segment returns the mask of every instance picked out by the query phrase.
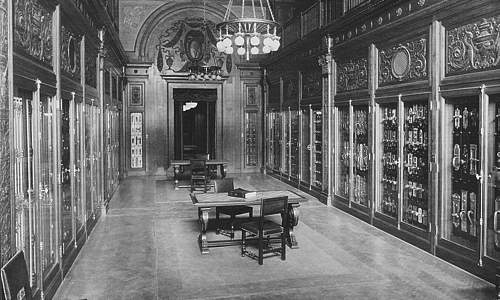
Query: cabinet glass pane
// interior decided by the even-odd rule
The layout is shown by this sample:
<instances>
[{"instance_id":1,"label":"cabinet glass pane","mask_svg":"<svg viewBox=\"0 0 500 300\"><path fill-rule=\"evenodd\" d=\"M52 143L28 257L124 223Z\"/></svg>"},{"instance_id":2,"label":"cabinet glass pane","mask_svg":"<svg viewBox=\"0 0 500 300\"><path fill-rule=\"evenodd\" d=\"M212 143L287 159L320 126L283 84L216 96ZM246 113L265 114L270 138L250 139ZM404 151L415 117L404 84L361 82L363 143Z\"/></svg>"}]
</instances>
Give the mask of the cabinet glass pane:
<instances>
[{"instance_id":1,"label":"cabinet glass pane","mask_svg":"<svg viewBox=\"0 0 500 300\"><path fill-rule=\"evenodd\" d=\"M78 233L82 229L85 223L85 212L82 194L82 177L81 179L82 171L82 158L81 153L82 149L81 140L81 131L82 121L81 123L82 103L75 103L74 120L74 141L73 139L74 147L74 156L75 154L74 163L74 203L76 207L76 228Z\"/></svg>"},{"instance_id":2,"label":"cabinet glass pane","mask_svg":"<svg viewBox=\"0 0 500 300\"><path fill-rule=\"evenodd\" d=\"M266 156L266 167L272 169L273 167L273 142L272 144L273 138L273 128L272 117L272 113L268 113L265 118L266 126L265 146Z\"/></svg>"},{"instance_id":3,"label":"cabinet glass pane","mask_svg":"<svg viewBox=\"0 0 500 300\"><path fill-rule=\"evenodd\" d=\"M479 106L477 97L470 98L450 99L445 104L445 116L443 130L443 136L445 143L444 151L445 155L444 163L447 171L444 184L445 194L443 222L443 237L456 243L475 250L477 245L478 215L479 199L479 181L477 177L480 171L479 132Z\"/></svg>"},{"instance_id":4,"label":"cabinet glass pane","mask_svg":"<svg viewBox=\"0 0 500 300\"><path fill-rule=\"evenodd\" d=\"M291 147L290 136L291 126L290 117L290 113L289 111L285 111L284 113L283 111L284 125L284 156L284 160L283 164L282 171L285 174L290 175L290 156L291 150L290 152Z\"/></svg>"},{"instance_id":5,"label":"cabinet glass pane","mask_svg":"<svg viewBox=\"0 0 500 300\"><path fill-rule=\"evenodd\" d=\"M87 104L86 103L85 112L85 131L84 135L85 141L85 147L84 152L85 158L85 194L86 216L88 220L92 215L93 208L92 207L92 199L93 193L92 186L93 188L92 179L92 149L92 124L93 120L92 115L92 106Z\"/></svg>"},{"instance_id":6,"label":"cabinet glass pane","mask_svg":"<svg viewBox=\"0 0 500 300\"><path fill-rule=\"evenodd\" d=\"M321 110L313 110L312 131L313 135L312 138L313 142L312 149L312 164L313 162L312 171L312 177L311 184L319 188L323 188L323 135L322 137L323 130L322 118L322 114Z\"/></svg>"},{"instance_id":7,"label":"cabinet glass pane","mask_svg":"<svg viewBox=\"0 0 500 300\"><path fill-rule=\"evenodd\" d=\"M308 184L311 182L310 173L310 165L311 145L310 140L311 142L310 129L310 108L304 108L301 113L302 115L302 130L301 128L302 134L302 169L301 180Z\"/></svg>"},{"instance_id":8,"label":"cabinet glass pane","mask_svg":"<svg viewBox=\"0 0 500 300\"><path fill-rule=\"evenodd\" d=\"M93 174L92 187L94 191L93 202L93 211L98 216L100 207L100 202L102 198L102 187L100 183L102 182L101 173L101 163L102 157L101 152L99 146L99 140L101 137L102 132L99 120L100 120L100 112L99 108L94 106L93 109L93 123L92 128L93 132L92 145L92 151L93 161L92 159L93 167Z\"/></svg>"},{"instance_id":9,"label":"cabinet glass pane","mask_svg":"<svg viewBox=\"0 0 500 300\"><path fill-rule=\"evenodd\" d=\"M350 114L348 106L337 107L337 112L336 125L338 134L335 145L336 149L335 153L336 171L335 179L336 183L335 194L348 200L349 199L350 183L350 156L351 158L350 149Z\"/></svg>"},{"instance_id":10,"label":"cabinet glass pane","mask_svg":"<svg viewBox=\"0 0 500 300\"><path fill-rule=\"evenodd\" d=\"M363 105L361 106L354 106L353 111L353 117L354 129L353 142L354 182L354 193L353 202L366 206L368 206L368 155L369 151L368 144L368 105Z\"/></svg>"},{"instance_id":11,"label":"cabinet glass pane","mask_svg":"<svg viewBox=\"0 0 500 300\"><path fill-rule=\"evenodd\" d=\"M54 162L54 147L55 143L54 134L54 113L52 99L49 98L41 102L39 121L40 128L39 155L40 176L39 189L40 193L39 202L39 206L41 217L40 238L40 247L42 251L42 270L45 277L57 261L57 251L58 247L57 242L57 214L55 202L56 197L54 187L54 174L53 170Z\"/></svg>"},{"instance_id":12,"label":"cabinet glass pane","mask_svg":"<svg viewBox=\"0 0 500 300\"><path fill-rule=\"evenodd\" d=\"M71 183L70 154L70 102L64 100L62 101L61 122L61 175L62 183L61 181L62 209L62 233L63 251L66 252L66 250L71 244L73 237L73 207L71 191Z\"/></svg>"},{"instance_id":13,"label":"cabinet glass pane","mask_svg":"<svg viewBox=\"0 0 500 300\"><path fill-rule=\"evenodd\" d=\"M276 171L280 171L281 169L281 153L282 129L281 114L279 113L273 113L274 118L273 119L273 142L272 140L273 146L273 157L274 161L273 163L273 167Z\"/></svg>"},{"instance_id":14,"label":"cabinet glass pane","mask_svg":"<svg viewBox=\"0 0 500 300\"><path fill-rule=\"evenodd\" d=\"M258 120L256 112L247 112L245 115L245 132L246 136L245 140L246 148L246 166L257 166L258 162L257 130L257 126Z\"/></svg>"},{"instance_id":15,"label":"cabinet glass pane","mask_svg":"<svg viewBox=\"0 0 500 300\"><path fill-rule=\"evenodd\" d=\"M405 103L404 114L404 128L405 136L404 155L403 159L404 163L403 182L404 191L403 198L403 221L426 230L428 229L429 214L428 197L429 193L428 176L428 102L419 102L417 103Z\"/></svg>"},{"instance_id":16,"label":"cabinet glass pane","mask_svg":"<svg viewBox=\"0 0 500 300\"><path fill-rule=\"evenodd\" d=\"M379 153L381 154L381 168L378 168L378 177L380 180L380 187L378 191L377 203L376 210L390 217L396 218L398 211L398 172L399 168L398 141L398 114L396 102L389 104L381 104L379 112L381 121L378 125L383 138L377 141Z\"/></svg>"},{"instance_id":17,"label":"cabinet glass pane","mask_svg":"<svg viewBox=\"0 0 500 300\"><path fill-rule=\"evenodd\" d=\"M487 146L489 159L488 174L489 188L487 202L487 216L486 220L487 236L487 255L490 257L500 261L500 232L499 228L500 220L500 95L490 95L490 104L488 110L488 142Z\"/></svg>"},{"instance_id":18,"label":"cabinet glass pane","mask_svg":"<svg viewBox=\"0 0 500 300\"><path fill-rule=\"evenodd\" d=\"M299 110L290 111L290 131L291 129L290 136L290 176L296 179L300 178L299 177L299 151L300 125Z\"/></svg>"}]
</instances>

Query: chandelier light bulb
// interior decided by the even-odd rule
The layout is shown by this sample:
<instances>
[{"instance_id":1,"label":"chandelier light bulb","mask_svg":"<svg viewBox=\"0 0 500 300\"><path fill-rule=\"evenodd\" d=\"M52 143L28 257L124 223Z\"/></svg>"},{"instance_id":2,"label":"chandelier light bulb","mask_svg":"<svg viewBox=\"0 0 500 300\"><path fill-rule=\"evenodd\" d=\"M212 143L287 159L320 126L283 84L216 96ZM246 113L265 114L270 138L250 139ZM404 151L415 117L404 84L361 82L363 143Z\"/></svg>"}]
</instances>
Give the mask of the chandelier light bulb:
<instances>
[{"instance_id":1,"label":"chandelier light bulb","mask_svg":"<svg viewBox=\"0 0 500 300\"><path fill-rule=\"evenodd\" d=\"M278 50L280 46L280 42L279 39L275 39L272 43L271 45L271 49L272 51L276 51Z\"/></svg>"},{"instance_id":2,"label":"chandelier light bulb","mask_svg":"<svg viewBox=\"0 0 500 300\"><path fill-rule=\"evenodd\" d=\"M252 46L258 46L260 44L260 40L258 36L255 35L251 37L250 42Z\"/></svg>"},{"instance_id":3,"label":"chandelier light bulb","mask_svg":"<svg viewBox=\"0 0 500 300\"><path fill-rule=\"evenodd\" d=\"M271 51L270 47L266 45L264 47L263 45L262 52L265 54L269 54Z\"/></svg>"},{"instance_id":4,"label":"chandelier light bulb","mask_svg":"<svg viewBox=\"0 0 500 300\"><path fill-rule=\"evenodd\" d=\"M216 78L217 80L221 80L223 78L219 75L217 75Z\"/></svg>"},{"instance_id":5,"label":"chandelier light bulb","mask_svg":"<svg viewBox=\"0 0 500 300\"><path fill-rule=\"evenodd\" d=\"M229 55L233 54L234 50L232 47L227 47L224 52Z\"/></svg>"},{"instance_id":6,"label":"chandelier light bulb","mask_svg":"<svg viewBox=\"0 0 500 300\"><path fill-rule=\"evenodd\" d=\"M226 37L223 41L224 46L227 48L232 46L232 42L230 38L228 37Z\"/></svg>"},{"instance_id":7,"label":"chandelier light bulb","mask_svg":"<svg viewBox=\"0 0 500 300\"><path fill-rule=\"evenodd\" d=\"M223 40L219 40L216 45L217 48L219 52L224 52L224 51L226 47L225 47L223 42L221 41Z\"/></svg>"},{"instance_id":8,"label":"chandelier light bulb","mask_svg":"<svg viewBox=\"0 0 500 300\"><path fill-rule=\"evenodd\" d=\"M253 55L257 55L259 52L259 48L255 47L252 47L251 50L251 54Z\"/></svg>"},{"instance_id":9,"label":"chandelier light bulb","mask_svg":"<svg viewBox=\"0 0 500 300\"><path fill-rule=\"evenodd\" d=\"M246 51L245 48L241 47L240 46L237 50L237 54L241 56L245 55Z\"/></svg>"},{"instance_id":10,"label":"chandelier light bulb","mask_svg":"<svg viewBox=\"0 0 500 300\"><path fill-rule=\"evenodd\" d=\"M263 42L263 43L265 46L269 46L270 47L273 42L271 38L269 36L265 38Z\"/></svg>"},{"instance_id":11,"label":"chandelier light bulb","mask_svg":"<svg viewBox=\"0 0 500 300\"><path fill-rule=\"evenodd\" d=\"M234 42L237 47L238 46L242 46L244 44L244 40L243 36L239 35L234 39Z\"/></svg>"}]
</instances>

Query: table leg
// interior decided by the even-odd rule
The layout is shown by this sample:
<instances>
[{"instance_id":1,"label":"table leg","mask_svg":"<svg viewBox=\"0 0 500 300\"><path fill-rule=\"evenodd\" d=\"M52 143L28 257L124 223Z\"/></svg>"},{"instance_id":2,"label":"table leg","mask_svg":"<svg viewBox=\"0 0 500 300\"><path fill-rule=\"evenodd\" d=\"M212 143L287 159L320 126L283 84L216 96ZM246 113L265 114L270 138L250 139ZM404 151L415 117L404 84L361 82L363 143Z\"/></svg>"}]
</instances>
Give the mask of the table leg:
<instances>
[{"instance_id":1,"label":"table leg","mask_svg":"<svg viewBox=\"0 0 500 300\"><path fill-rule=\"evenodd\" d=\"M226 177L227 167L227 165L223 164L220 165L220 169L221 177L222 179Z\"/></svg>"},{"instance_id":2,"label":"table leg","mask_svg":"<svg viewBox=\"0 0 500 300\"><path fill-rule=\"evenodd\" d=\"M296 237L294 233L293 228L298 225L299 219L299 206L297 205L291 205L289 208L288 221L289 225L287 231L287 243L290 248L298 247L298 243L296 239Z\"/></svg>"},{"instance_id":3,"label":"table leg","mask_svg":"<svg viewBox=\"0 0 500 300\"><path fill-rule=\"evenodd\" d=\"M208 243L206 234L208 223L208 216L209 208L199 208L198 210L200 226L199 242L200 250L202 254L208 254L209 252Z\"/></svg>"},{"instance_id":4,"label":"table leg","mask_svg":"<svg viewBox=\"0 0 500 300\"><path fill-rule=\"evenodd\" d=\"M176 190L180 189L178 187L178 180L180 173L180 166L176 165L174 165L174 186L175 190Z\"/></svg>"}]
</instances>

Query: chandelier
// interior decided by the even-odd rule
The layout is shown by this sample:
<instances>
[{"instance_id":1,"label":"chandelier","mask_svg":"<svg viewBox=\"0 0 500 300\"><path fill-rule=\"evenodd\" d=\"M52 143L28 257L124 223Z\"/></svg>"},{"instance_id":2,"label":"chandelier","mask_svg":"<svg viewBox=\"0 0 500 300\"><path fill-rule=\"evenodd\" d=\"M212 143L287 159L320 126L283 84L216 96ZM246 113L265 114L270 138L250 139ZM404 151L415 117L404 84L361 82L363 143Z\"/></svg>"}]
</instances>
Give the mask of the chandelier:
<instances>
[{"instance_id":1,"label":"chandelier","mask_svg":"<svg viewBox=\"0 0 500 300\"><path fill-rule=\"evenodd\" d=\"M233 54L236 48L236 53L241 56L246 56L247 61L250 59L250 55L265 54L278 50L280 46L280 37L276 34L280 26L276 21L270 5L269 0L248 0L248 7L245 6L245 0L241 0L241 16L230 20L233 4L233 0L229 0L228 6L223 21L216 26L219 33L218 41L216 45L219 52L223 52L229 55ZM250 10L250 12L245 12L245 9Z\"/></svg>"}]
</instances>

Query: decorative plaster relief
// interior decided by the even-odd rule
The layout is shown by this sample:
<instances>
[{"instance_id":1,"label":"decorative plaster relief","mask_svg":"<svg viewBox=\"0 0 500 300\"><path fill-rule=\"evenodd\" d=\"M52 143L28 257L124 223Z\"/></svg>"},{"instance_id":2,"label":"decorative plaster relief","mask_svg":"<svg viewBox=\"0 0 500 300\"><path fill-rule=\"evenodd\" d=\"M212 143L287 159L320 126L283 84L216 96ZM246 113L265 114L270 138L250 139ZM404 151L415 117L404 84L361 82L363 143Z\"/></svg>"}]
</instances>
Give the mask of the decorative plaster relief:
<instances>
[{"instance_id":1,"label":"decorative plaster relief","mask_svg":"<svg viewBox=\"0 0 500 300\"><path fill-rule=\"evenodd\" d=\"M427 39L421 37L420 39L396 45L390 48L382 49L379 55L379 83L381 86L405 81L414 81L427 78L428 74L427 67Z\"/></svg>"},{"instance_id":2,"label":"decorative plaster relief","mask_svg":"<svg viewBox=\"0 0 500 300\"><path fill-rule=\"evenodd\" d=\"M457 74L467 72L472 72L496 68L500 65L500 15L474 23L465 25L451 30L447 32L447 75Z\"/></svg>"},{"instance_id":3,"label":"decorative plaster relief","mask_svg":"<svg viewBox=\"0 0 500 300\"><path fill-rule=\"evenodd\" d=\"M344 62L338 62L338 69L337 92L343 92L368 88L368 66L366 58L359 58Z\"/></svg>"},{"instance_id":4,"label":"decorative plaster relief","mask_svg":"<svg viewBox=\"0 0 500 300\"><path fill-rule=\"evenodd\" d=\"M198 17L190 17L176 21L160 35L157 47L157 57L156 61L158 69L164 74L173 73L183 73L188 72L191 66L217 66L230 73L231 68L223 67L231 61L226 58L229 56L218 52L216 45L215 23L211 21Z\"/></svg>"},{"instance_id":5,"label":"decorative plaster relief","mask_svg":"<svg viewBox=\"0 0 500 300\"><path fill-rule=\"evenodd\" d=\"M36 0L15 0L14 3L15 20L14 33L14 43L17 48L16 50L22 51L31 56L47 64L52 65L52 46L52 12L43 6Z\"/></svg>"},{"instance_id":6,"label":"decorative plaster relief","mask_svg":"<svg viewBox=\"0 0 500 300\"><path fill-rule=\"evenodd\" d=\"M164 4L162 3L156 2L152 4L146 4L136 5L137 0L132 3L128 4L128 3L123 4L120 1L120 5L122 8L120 14L121 23L120 26L120 40L122 41L124 49L127 51L133 51L134 49L136 37L143 23L152 11L158 7L158 6Z\"/></svg>"}]
</instances>

